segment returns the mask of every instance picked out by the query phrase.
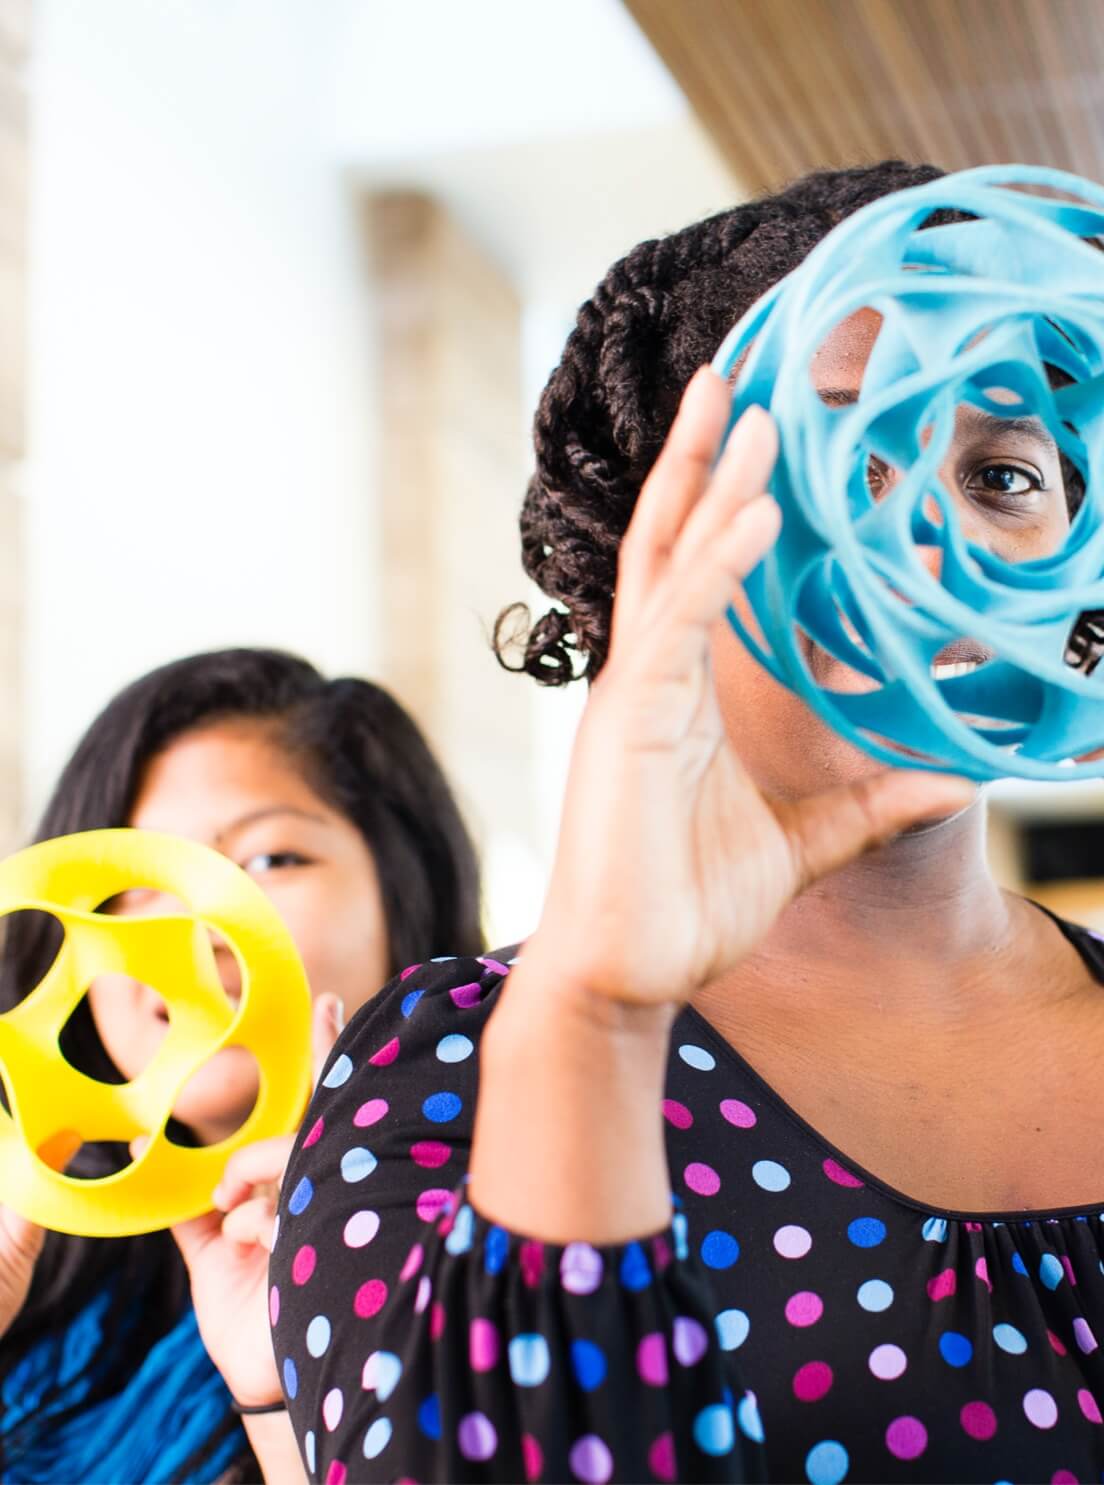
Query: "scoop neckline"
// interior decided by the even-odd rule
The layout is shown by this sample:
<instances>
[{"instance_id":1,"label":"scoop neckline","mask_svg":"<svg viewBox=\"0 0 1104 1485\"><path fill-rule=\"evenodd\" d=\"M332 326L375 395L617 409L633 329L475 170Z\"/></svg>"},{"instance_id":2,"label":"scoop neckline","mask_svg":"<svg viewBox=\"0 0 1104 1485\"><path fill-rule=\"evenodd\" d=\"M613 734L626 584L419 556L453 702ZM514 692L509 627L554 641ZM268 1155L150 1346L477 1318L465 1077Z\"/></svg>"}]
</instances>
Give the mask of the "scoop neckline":
<instances>
[{"instance_id":1,"label":"scoop neckline","mask_svg":"<svg viewBox=\"0 0 1104 1485\"><path fill-rule=\"evenodd\" d=\"M867 1169L830 1140L800 1114L733 1045L726 1040L696 1007L688 1003L681 1012L700 1029L726 1058L735 1063L773 1106L827 1155L848 1171L895 1203L925 1215L950 1222L990 1225L1032 1225L1067 1219L1088 1219L1097 1215L1104 1222L1104 1200L1058 1208L1003 1211L961 1211L935 1206L912 1197ZM1069 923L1032 899L1023 898L1051 919L1079 954L1096 981L1104 986L1104 941L1097 940L1090 929ZM1081 935L1098 944L1102 961L1094 964Z\"/></svg>"}]
</instances>

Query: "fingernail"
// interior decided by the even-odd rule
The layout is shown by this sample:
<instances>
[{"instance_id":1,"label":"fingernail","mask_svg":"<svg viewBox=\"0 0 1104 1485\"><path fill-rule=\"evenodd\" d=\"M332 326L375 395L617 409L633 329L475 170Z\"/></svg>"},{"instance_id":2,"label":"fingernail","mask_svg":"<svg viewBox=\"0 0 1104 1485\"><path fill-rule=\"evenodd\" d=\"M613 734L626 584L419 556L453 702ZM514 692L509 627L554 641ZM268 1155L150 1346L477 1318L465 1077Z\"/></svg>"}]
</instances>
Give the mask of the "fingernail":
<instances>
[{"instance_id":1,"label":"fingernail","mask_svg":"<svg viewBox=\"0 0 1104 1485\"><path fill-rule=\"evenodd\" d=\"M345 1008L343 1002L339 997L335 996L330 1011L331 1022L335 1030L339 1034L343 1030L345 1023Z\"/></svg>"}]
</instances>

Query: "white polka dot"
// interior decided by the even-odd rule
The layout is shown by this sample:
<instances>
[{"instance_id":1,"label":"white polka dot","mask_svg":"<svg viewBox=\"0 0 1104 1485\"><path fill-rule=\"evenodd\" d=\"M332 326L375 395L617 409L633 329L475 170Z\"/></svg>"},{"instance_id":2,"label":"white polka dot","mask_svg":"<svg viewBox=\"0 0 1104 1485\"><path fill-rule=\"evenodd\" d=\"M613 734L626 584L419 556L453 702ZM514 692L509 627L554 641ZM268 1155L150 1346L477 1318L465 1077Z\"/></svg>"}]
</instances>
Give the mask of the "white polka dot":
<instances>
[{"instance_id":1,"label":"white polka dot","mask_svg":"<svg viewBox=\"0 0 1104 1485\"><path fill-rule=\"evenodd\" d=\"M803 1227L796 1225L787 1225L777 1230L774 1235L773 1246L780 1256L789 1259L798 1259L803 1257L811 1250L812 1240L810 1233Z\"/></svg>"},{"instance_id":2,"label":"white polka dot","mask_svg":"<svg viewBox=\"0 0 1104 1485\"><path fill-rule=\"evenodd\" d=\"M316 1315L308 1325L306 1333L306 1344L309 1354L315 1358L321 1357L328 1348L331 1337L331 1325L327 1317L323 1315Z\"/></svg>"},{"instance_id":3,"label":"white polka dot","mask_svg":"<svg viewBox=\"0 0 1104 1485\"><path fill-rule=\"evenodd\" d=\"M367 1430L363 1444L363 1454L368 1459L376 1459L388 1445L392 1436L393 1429L390 1420L384 1416L375 1420Z\"/></svg>"},{"instance_id":4,"label":"white polka dot","mask_svg":"<svg viewBox=\"0 0 1104 1485\"><path fill-rule=\"evenodd\" d=\"M1048 1391L1041 1389L1031 1389L1025 1395L1023 1401L1023 1409L1029 1421L1038 1429L1049 1429L1057 1423L1058 1409L1054 1398Z\"/></svg>"},{"instance_id":5,"label":"white polka dot","mask_svg":"<svg viewBox=\"0 0 1104 1485\"><path fill-rule=\"evenodd\" d=\"M362 1209L349 1218L345 1225L343 1235L345 1244L352 1248L362 1248L374 1239L380 1227L380 1218L376 1212Z\"/></svg>"},{"instance_id":6,"label":"white polka dot","mask_svg":"<svg viewBox=\"0 0 1104 1485\"><path fill-rule=\"evenodd\" d=\"M308 1430L304 1438L304 1451L309 1471L313 1473L316 1467L316 1440L313 1430Z\"/></svg>"},{"instance_id":7,"label":"white polka dot","mask_svg":"<svg viewBox=\"0 0 1104 1485\"><path fill-rule=\"evenodd\" d=\"M275 1249L279 1231L280 1219L278 1212L273 1221L271 1240L271 1247L270 1251Z\"/></svg>"},{"instance_id":8,"label":"white polka dot","mask_svg":"<svg viewBox=\"0 0 1104 1485\"><path fill-rule=\"evenodd\" d=\"M712 1071L716 1064L714 1056L703 1048L691 1043L681 1044L678 1050L680 1058L689 1066L699 1071Z\"/></svg>"},{"instance_id":9,"label":"white polka dot","mask_svg":"<svg viewBox=\"0 0 1104 1485\"><path fill-rule=\"evenodd\" d=\"M903 1350L898 1345L886 1343L877 1347L870 1353L868 1362L869 1368L873 1375L881 1380L894 1380L903 1374L907 1366L907 1358Z\"/></svg>"},{"instance_id":10,"label":"white polka dot","mask_svg":"<svg viewBox=\"0 0 1104 1485\"><path fill-rule=\"evenodd\" d=\"M760 1160L753 1165L752 1172L753 1179L761 1189L771 1192L780 1192L785 1190L789 1187L791 1180L789 1173L783 1165L771 1160Z\"/></svg>"},{"instance_id":11,"label":"white polka dot","mask_svg":"<svg viewBox=\"0 0 1104 1485\"><path fill-rule=\"evenodd\" d=\"M396 1354L386 1351L377 1351L370 1354L363 1366L361 1384L365 1391L375 1391L378 1402L385 1402L394 1391L402 1375L403 1368L401 1360Z\"/></svg>"},{"instance_id":12,"label":"white polka dot","mask_svg":"<svg viewBox=\"0 0 1104 1485\"><path fill-rule=\"evenodd\" d=\"M340 1388L333 1388L327 1393L323 1402L323 1418L326 1428L331 1432L336 1429L341 1420L344 1404L343 1395Z\"/></svg>"},{"instance_id":13,"label":"white polka dot","mask_svg":"<svg viewBox=\"0 0 1104 1485\"><path fill-rule=\"evenodd\" d=\"M341 1086L347 1081L353 1070L353 1064L347 1055L343 1054L338 1057L322 1080L323 1086L330 1088L336 1088Z\"/></svg>"}]
</instances>

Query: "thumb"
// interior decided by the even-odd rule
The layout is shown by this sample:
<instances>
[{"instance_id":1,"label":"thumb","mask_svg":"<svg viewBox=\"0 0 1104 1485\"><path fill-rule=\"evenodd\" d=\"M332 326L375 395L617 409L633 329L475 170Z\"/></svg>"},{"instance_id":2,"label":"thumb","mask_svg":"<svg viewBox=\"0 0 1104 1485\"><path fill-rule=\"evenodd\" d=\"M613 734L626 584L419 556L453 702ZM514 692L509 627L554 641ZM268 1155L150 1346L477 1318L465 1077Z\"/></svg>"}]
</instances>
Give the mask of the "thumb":
<instances>
[{"instance_id":1,"label":"thumb","mask_svg":"<svg viewBox=\"0 0 1104 1485\"><path fill-rule=\"evenodd\" d=\"M336 994L328 993L317 997L312 1008L312 1055L313 1083L317 1083L326 1062L344 1027L344 1005Z\"/></svg>"},{"instance_id":2,"label":"thumb","mask_svg":"<svg viewBox=\"0 0 1104 1485\"><path fill-rule=\"evenodd\" d=\"M194 1263L208 1245L221 1234L222 1213L218 1211L211 1211L191 1220L176 1224L170 1230L190 1273Z\"/></svg>"},{"instance_id":3,"label":"thumb","mask_svg":"<svg viewBox=\"0 0 1104 1485\"><path fill-rule=\"evenodd\" d=\"M795 896L812 883L919 822L948 817L968 807L977 796L977 788L967 780L950 775L908 770L886 771L855 784L841 786L800 801L777 803L773 807L790 845L796 875Z\"/></svg>"},{"instance_id":4,"label":"thumb","mask_svg":"<svg viewBox=\"0 0 1104 1485\"><path fill-rule=\"evenodd\" d=\"M8 1206L0 1205L0 1228L11 1257L18 1257L33 1264L41 1251L45 1238L45 1229L26 1218Z\"/></svg>"}]
</instances>

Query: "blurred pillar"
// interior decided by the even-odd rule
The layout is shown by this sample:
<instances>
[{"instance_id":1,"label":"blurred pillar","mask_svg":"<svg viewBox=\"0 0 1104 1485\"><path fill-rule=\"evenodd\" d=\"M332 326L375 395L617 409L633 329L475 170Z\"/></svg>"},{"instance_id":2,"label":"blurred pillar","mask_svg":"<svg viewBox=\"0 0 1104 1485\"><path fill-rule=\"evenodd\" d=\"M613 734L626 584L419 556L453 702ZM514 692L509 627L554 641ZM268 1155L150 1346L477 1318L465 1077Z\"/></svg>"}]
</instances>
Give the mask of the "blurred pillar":
<instances>
[{"instance_id":1,"label":"blurred pillar","mask_svg":"<svg viewBox=\"0 0 1104 1485\"><path fill-rule=\"evenodd\" d=\"M517 518L527 472L523 434L520 301L506 276L434 199L417 192L391 191L368 197L367 218L377 335L382 678L419 719L450 773L487 856L493 932L514 933L533 925L513 922L507 866L533 851L536 831L532 781L532 682L501 670L490 647L496 613L526 591L519 558Z\"/></svg>"},{"instance_id":2,"label":"blurred pillar","mask_svg":"<svg viewBox=\"0 0 1104 1485\"><path fill-rule=\"evenodd\" d=\"M22 715L21 656L23 570L20 505L15 492L16 470L25 450L26 310L27 116L25 80L29 24L29 0L0 0L0 853L12 847L20 831L22 799L20 753Z\"/></svg>"}]
</instances>

